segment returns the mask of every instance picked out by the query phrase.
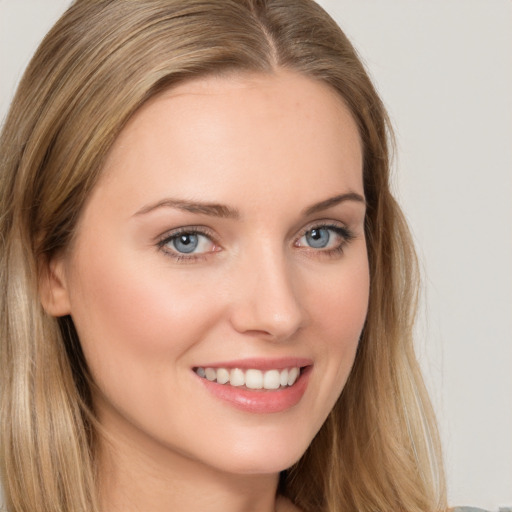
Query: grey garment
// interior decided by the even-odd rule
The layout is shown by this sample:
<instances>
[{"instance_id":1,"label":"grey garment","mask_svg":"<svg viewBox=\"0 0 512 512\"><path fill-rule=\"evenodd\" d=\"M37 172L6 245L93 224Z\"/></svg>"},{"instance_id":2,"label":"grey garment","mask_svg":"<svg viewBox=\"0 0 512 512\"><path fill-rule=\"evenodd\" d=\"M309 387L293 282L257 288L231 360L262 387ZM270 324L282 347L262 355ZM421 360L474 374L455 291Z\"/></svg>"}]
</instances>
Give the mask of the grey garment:
<instances>
[{"instance_id":1,"label":"grey garment","mask_svg":"<svg viewBox=\"0 0 512 512\"><path fill-rule=\"evenodd\" d=\"M489 512L485 510L480 508L470 507L456 507L452 509L451 508L451 512ZM500 507L498 511L499 512L512 512L512 507Z\"/></svg>"},{"instance_id":2,"label":"grey garment","mask_svg":"<svg viewBox=\"0 0 512 512\"><path fill-rule=\"evenodd\" d=\"M457 507L453 509L452 508L452 512L488 512L485 510L480 508L470 507Z\"/></svg>"}]
</instances>

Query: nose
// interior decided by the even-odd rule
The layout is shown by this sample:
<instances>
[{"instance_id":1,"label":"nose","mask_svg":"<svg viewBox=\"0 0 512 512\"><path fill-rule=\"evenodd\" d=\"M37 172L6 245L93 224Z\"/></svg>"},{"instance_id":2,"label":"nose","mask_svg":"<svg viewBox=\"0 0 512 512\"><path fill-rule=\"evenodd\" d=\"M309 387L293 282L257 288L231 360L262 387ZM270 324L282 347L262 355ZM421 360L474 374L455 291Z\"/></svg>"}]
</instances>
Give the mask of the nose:
<instances>
[{"instance_id":1,"label":"nose","mask_svg":"<svg viewBox=\"0 0 512 512\"><path fill-rule=\"evenodd\" d=\"M303 326L306 318L305 312L301 304L300 284L294 278L292 265L288 263L284 254L280 251L263 251L241 263L237 270L236 291L233 291L231 309L231 323L235 330L241 333L261 336L276 341L288 340Z\"/></svg>"}]
</instances>

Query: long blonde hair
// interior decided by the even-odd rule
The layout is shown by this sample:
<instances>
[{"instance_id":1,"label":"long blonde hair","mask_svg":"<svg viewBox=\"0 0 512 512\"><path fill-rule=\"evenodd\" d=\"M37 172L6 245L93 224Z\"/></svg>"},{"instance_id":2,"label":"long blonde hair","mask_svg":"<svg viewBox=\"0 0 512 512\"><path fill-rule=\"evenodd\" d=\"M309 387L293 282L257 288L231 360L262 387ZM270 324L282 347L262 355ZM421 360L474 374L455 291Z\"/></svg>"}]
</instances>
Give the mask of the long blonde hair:
<instances>
[{"instance_id":1,"label":"long blonde hair","mask_svg":"<svg viewBox=\"0 0 512 512\"><path fill-rule=\"evenodd\" d=\"M21 81L0 140L0 249L1 471L8 512L97 512L95 439L97 431L91 405L86 364L70 317L55 319L45 313L38 298L41 263L70 244L80 212L101 171L105 155L129 118L153 95L182 81L226 71L271 73L277 68L288 68L334 87L349 107L357 123L364 148L364 185L368 206L366 225L371 276L369 313L349 380L330 416L300 461L281 475L279 490L306 512L375 511L429 512L446 509L442 464L434 417L413 350L412 331L418 281L415 256L405 221L389 190L389 126L385 110L350 42L332 19L312 0L77 0L44 39Z\"/></svg>"}]
</instances>

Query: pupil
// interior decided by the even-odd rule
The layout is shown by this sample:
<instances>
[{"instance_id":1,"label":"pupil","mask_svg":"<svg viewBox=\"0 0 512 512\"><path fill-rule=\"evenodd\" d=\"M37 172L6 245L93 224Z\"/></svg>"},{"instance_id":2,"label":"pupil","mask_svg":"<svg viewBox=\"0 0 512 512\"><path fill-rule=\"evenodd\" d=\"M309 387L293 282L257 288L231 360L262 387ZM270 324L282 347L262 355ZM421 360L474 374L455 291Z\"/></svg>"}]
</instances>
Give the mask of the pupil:
<instances>
[{"instance_id":1,"label":"pupil","mask_svg":"<svg viewBox=\"0 0 512 512\"><path fill-rule=\"evenodd\" d=\"M191 253L197 248L198 244L198 235L192 234L182 234L173 240L173 244L176 250L183 253Z\"/></svg>"},{"instance_id":2,"label":"pupil","mask_svg":"<svg viewBox=\"0 0 512 512\"><path fill-rule=\"evenodd\" d=\"M322 248L326 247L329 241L330 237L329 231L323 227L318 229L312 229L306 234L306 238L309 245L314 248Z\"/></svg>"}]
</instances>

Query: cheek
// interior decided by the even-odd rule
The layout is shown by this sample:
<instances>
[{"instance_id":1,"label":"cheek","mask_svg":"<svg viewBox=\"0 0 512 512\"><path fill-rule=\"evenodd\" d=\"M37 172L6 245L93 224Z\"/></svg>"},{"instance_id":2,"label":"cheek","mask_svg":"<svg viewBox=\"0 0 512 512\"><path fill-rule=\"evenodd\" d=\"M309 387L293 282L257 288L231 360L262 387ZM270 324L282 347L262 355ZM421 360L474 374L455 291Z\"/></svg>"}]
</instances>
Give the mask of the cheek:
<instances>
[{"instance_id":1,"label":"cheek","mask_svg":"<svg viewBox=\"0 0 512 512\"><path fill-rule=\"evenodd\" d=\"M341 265L332 276L327 275L321 284L311 289L316 289L316 293L311 295L310 302L314 315L326 331L326 339L333 340L358 340L367 314L369 295L369 272L366 252L360 251L360 256L347 263L347 265ZM336 347L342 343L334 343Z\"/></svg>"},{"instance_id":2,"label":"cheek","mask_svg":"<svg viewBox=\"0 0 512 512\"><path fill-rule=\"evenodd\" d=\"M86 264L83 260L75 266L83 271L73 276L71 301L72 315L91 372L99 387L115 384L122 388L122 382L127 376L147 378L153 369L155 374L169 366L169 360L175 361L202 337L216 317L215 302L202 300L203 291L190 285L186 278L169 280L165 278L166 274L165 261L161 267L143 266L127 257L110 258L108 254L97 256L85 254Z\"/></svg>"},{"instance_id":3,"label":"cheek","mask_svg":"<svg viewBox=\"0 0 512 512\"><path fill-rule=\"evenodd\" d=\"M321 286L316 287L316 293L310 295L309 300L311 314L317 324L318 350L324 353L320 359L325 366L321 369L323 374L329 381L332 406L341 391L351 370L360 337L367 315L369 295L369 272L366 249L362 248L357 257L336 269L336 275L326 277Z\"/></svg>"}]
</instances>

